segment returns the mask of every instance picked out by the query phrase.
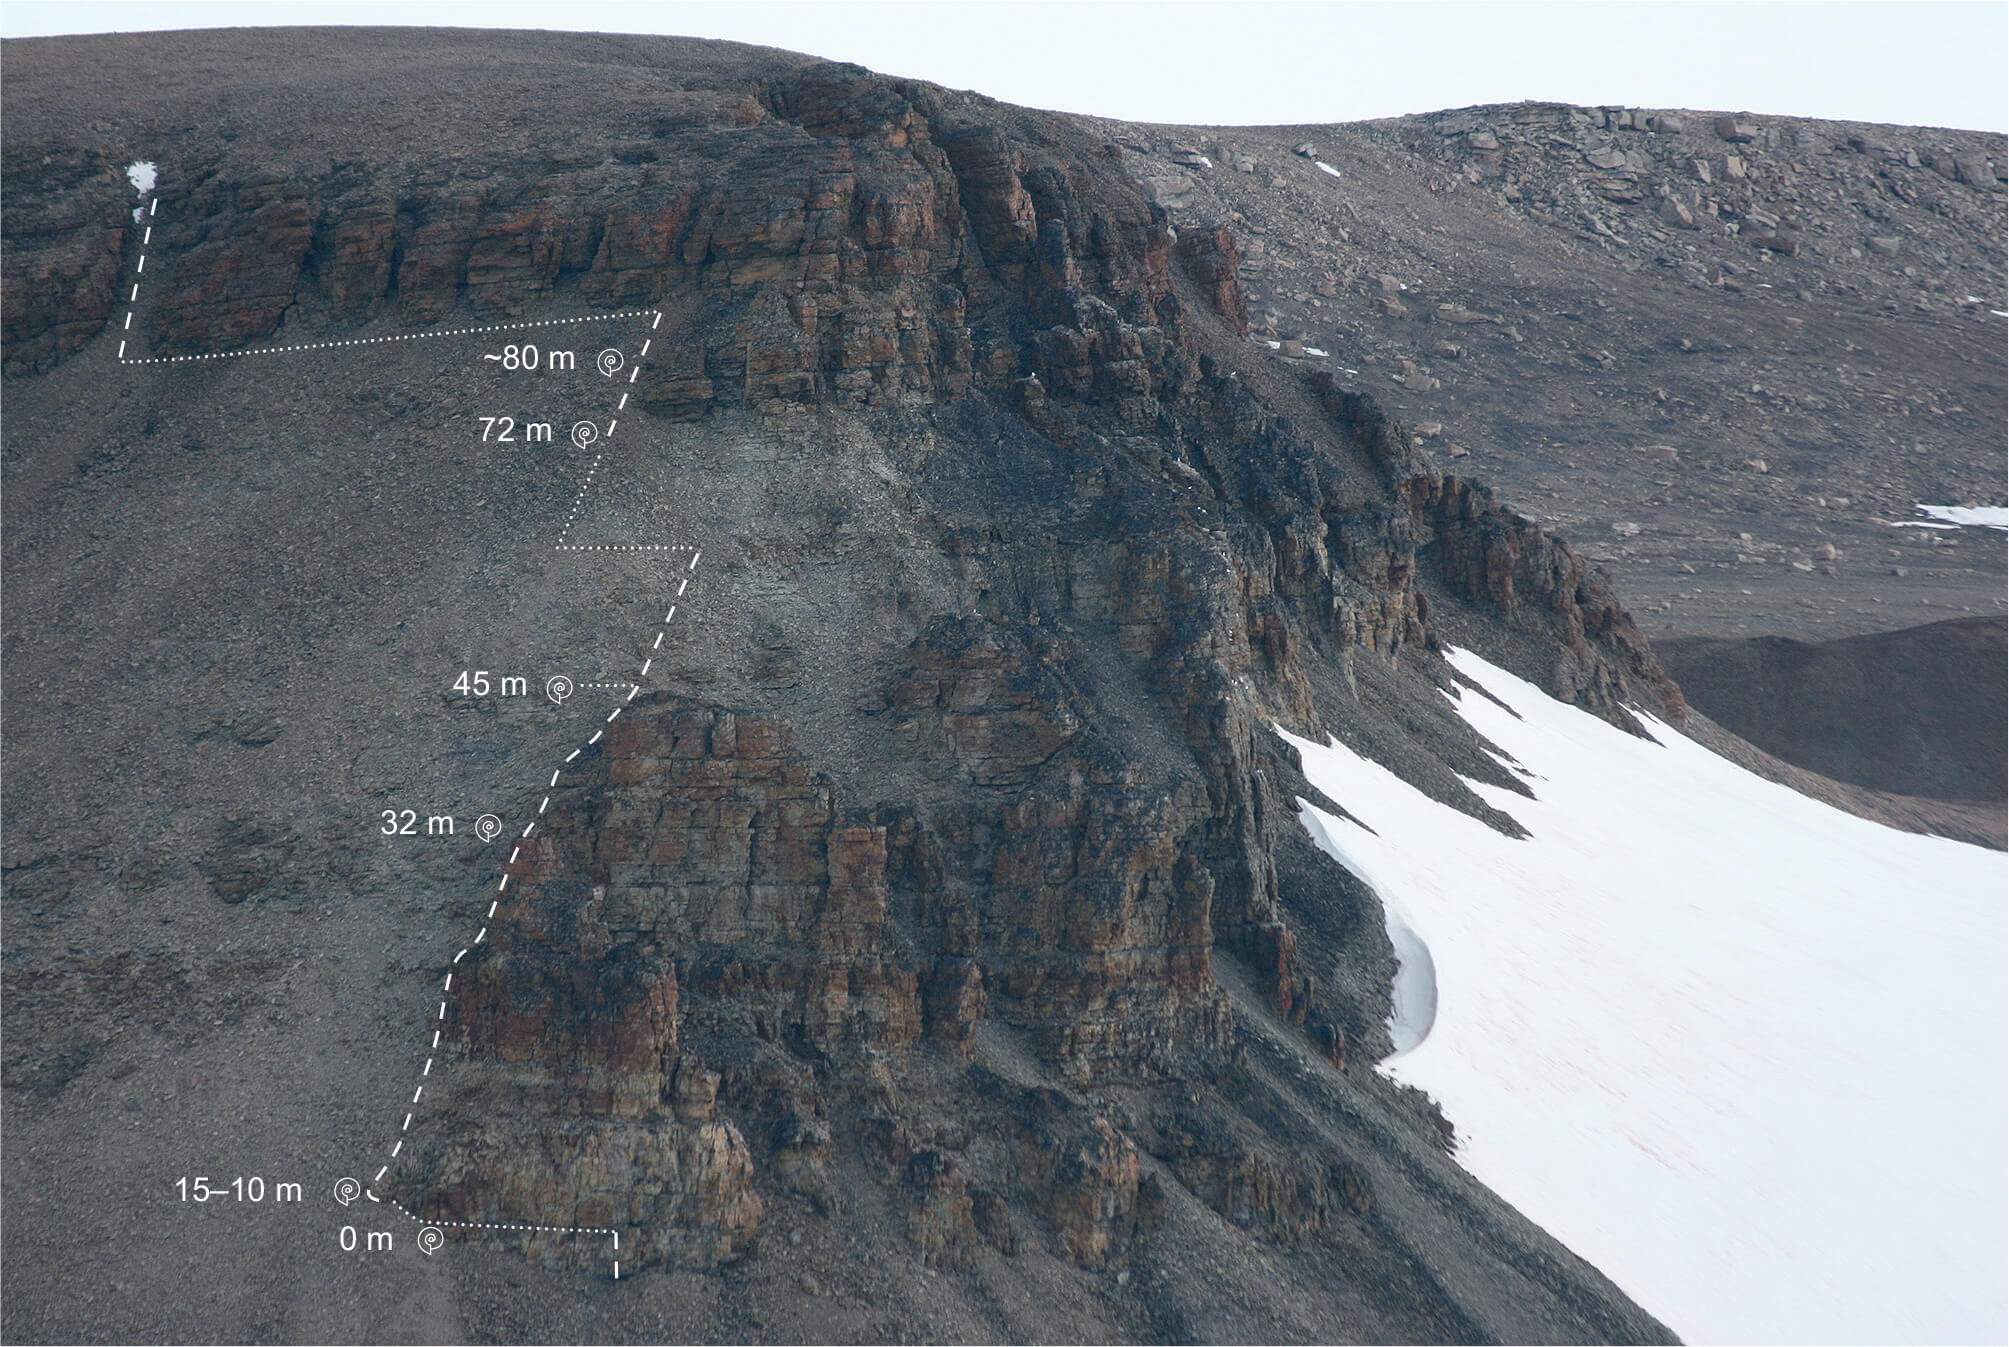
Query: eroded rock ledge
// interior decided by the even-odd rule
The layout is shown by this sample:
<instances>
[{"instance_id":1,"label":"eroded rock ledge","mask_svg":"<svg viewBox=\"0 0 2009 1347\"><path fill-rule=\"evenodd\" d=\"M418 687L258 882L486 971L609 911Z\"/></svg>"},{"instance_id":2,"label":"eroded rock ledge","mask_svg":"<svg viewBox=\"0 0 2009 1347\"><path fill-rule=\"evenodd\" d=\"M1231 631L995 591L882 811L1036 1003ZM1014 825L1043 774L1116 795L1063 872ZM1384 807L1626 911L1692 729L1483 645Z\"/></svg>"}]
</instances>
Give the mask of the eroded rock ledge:
<instances>
[{"instance_id":1,"label":"eroded rock ledge","mask_svg":"<svg viewBox=\"0 0 2009 1347\"><path fill-rule=\"evenodd\" d=\"M947 1267L1034 1253L1119 1274L1156 1229L1203 1215L1231 1237L1327 1254L1408 1332L1463 1339L1521 1332L1465 1297L1429 1221L1521 1260L1495 1279L1600 1339L1655 1331L1587 1268L1564 1271L1444 1161L1442 1118L1371 1081L1389 970L1376 923L1294 824L1298 777L1269 723L1368 725L1432 740L1442 609L1506 634L1556 693L1610 714L1621 700L1680 705L1602 576L1473 483L1441 472L1368 400L1270 365L1247 341L1237 241L1223 230L1173 235L1112 148L1071 124L843 66L815 65L730 87L652 91L646 136L450 165L346 164L315 177L227 162L191 164L162 184L161 292L146 321L155 351L222 351L300 330L650 305L666 314L638 399L648 414L703 425L840 421L883 449L917 425L959 451L901 465L902 528L950 578L877 596L912 618L868 658L886 677L841 713L864 719L905 776L866 799L787 706L749 709L753 688L637 700L568 782L512 871L510 907L455 981L450 1053L394 1193L433 1220L619 1227L633 1264L713 1266L756 1252L769 1211L891 1204L922 1262ZM99 330L123 240L87 164L35 188L86 223L81 244L9 226L8 276L63 276L43 303L8 308L9 362L46 368ZM1051 538L1015 535L1002 494L1036 488ZM532 1257L599 1260L582 1242L525 1239ZM1498 771L1468 746L1462 771ZM1431 788L1464 789L1440 761Z\"/></svg>"}]
</instances>

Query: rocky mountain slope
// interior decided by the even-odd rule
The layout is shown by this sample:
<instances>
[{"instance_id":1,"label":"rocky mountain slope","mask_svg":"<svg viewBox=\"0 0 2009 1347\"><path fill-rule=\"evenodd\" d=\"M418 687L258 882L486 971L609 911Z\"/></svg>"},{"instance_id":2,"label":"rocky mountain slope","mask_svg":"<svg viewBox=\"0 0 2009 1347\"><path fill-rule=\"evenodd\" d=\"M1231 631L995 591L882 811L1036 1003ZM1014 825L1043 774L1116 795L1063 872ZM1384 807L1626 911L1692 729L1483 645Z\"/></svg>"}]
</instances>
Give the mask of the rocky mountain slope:
<instances>
[{"instance_id":1,"label":"rocky mountain slope","mask_svg":"<svg viewBox=\"0 0 2009 1347\"><path fill-rule=\"evenodd\" d=\"M1380 1077L1392 958L1373 897L1312 847L1294 818L1307 784L1272 725L1342 738L1432 794L1511 830L1460 778L1522 789L1443 702L1445 644L1469 647L1587 709L1684 707L1603 570L1432 451L1349 375L1251 341L1247 228L1169 218L1126 141L1092 124L776 52L647 38L294 30L9 43L6 132L6 770L6 928L9 1338L330 1337L1653 1340L1667 1330L1459 1169L1436 1107ZM196 1211L168 1197L177 1174L257 1169L306 1184L299 1211ZM602 444L484 442L484 416L572 424L614 396L593 360L604 341L633 378ZM451 1232L443 1255L356 1256L337 1232L394 1202ZM534 378L491 362L515 322L578 348L578 369ZM572 705L453 689L474 666L577 680ZM502 818L501 839L381 836L380 811ZM322 1197L343 1174L368 1181L376 1210ZM57 1291L82 1270L99 1279L88 1307ZM137 202L124 168L144 159L160 178ZM78 1230L74 1211L132 1213Z\"/></svg>"},{"instance_id":2,"label":"rocky mountain slope","mask_svg":"<svg viewBox=\"0 0 2009 1347\"><path fill-rule=\"evenodd\" d=\"M1434 451L1497 484L1519 507L1614 571L1649 636L1762 633L1821 639L2003 610L2005 548L1999 532L1892 529L1925 505L2004 502L2004 137L1980 133L1676 110L1519 103L1336 127L1174 129L1102 123L1175 224L1237 231L1254 329L1302 367L1334 370L1429 435Z\"/></svg>"}]
</instances>

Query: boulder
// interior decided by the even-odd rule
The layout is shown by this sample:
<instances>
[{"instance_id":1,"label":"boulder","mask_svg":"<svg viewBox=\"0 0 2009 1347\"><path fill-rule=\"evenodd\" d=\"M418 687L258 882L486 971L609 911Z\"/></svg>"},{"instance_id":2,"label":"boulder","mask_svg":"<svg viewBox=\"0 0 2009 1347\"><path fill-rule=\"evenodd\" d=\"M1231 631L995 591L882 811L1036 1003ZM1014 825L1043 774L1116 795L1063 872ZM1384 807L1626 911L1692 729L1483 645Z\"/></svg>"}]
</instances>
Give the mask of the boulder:
<instances>
[{"instance_id":1,"label":"boulder","mask_svg":"<svg viewBox=\"0 0 2009 1347\"><path fill-rule=\"evenodd\" d=\"M1988 158L1979 152L1954 155L1953 160L1956 180L1980 190L1994 191L1997 180L1997 175Z\"/></svg>"},{"instance_id":2,"label":"boulder","mask_svg":"<svg viewBox=\"0 0 2009 1347\"><path fill-rule=\"evenodd\" d=\"M1725 141L1733 143L1748 143L1758 139L1759 131L1754 121L1742 116L1723 115L1715 120L1715 130L1718 137Z\"/></svg>"}]
</instances>

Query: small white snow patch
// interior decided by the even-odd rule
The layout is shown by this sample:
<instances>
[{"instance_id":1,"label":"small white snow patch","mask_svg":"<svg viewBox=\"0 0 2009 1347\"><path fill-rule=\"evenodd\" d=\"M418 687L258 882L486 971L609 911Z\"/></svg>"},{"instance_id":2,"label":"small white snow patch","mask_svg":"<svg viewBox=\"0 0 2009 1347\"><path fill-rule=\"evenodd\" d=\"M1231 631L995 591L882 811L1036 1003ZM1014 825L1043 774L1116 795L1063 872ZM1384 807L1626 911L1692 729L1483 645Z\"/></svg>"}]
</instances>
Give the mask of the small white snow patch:
<instances>
[{"instance_id":1,"label":"small white snow patch","mask_svg":"<svg viewBox=\"0 0 2009 1347\"><path fill-rule=\"evenodd\" d=\"M157 167L152 161L139 161L130 165L126 171L126 175L137 193L144 196L153 190L157 181Z\"/></svg>"},{"instance_id":2,"label":"small white snow patch","mask_svg":"<svg viewBox=\"0 0 2009 1347\"><path fill-rule=\"evenodd\" d=\"M1916 508L1921 512L1948 525L1962 525L1993 528L2009 532L2009 507L1976 507L1936 506L1919 504Z\"/></svg>"},{"instance_id":3,"label":"small white snow patch","mask_svg":"<svg viewBox=\"0 0 2009 1347\"><path fill-rule=\"evenodd\" d=\"M1322 171L1332 176L1337 177L1342 176L1341 172L1333 166L1321 161L1314 161L1317 168Z\"/></svg>"},{"instance_id":4,"label":"small white snow patch","mask_svg":"<svg viewBox=\"0 0 2009 1347\"><path fill-rule=\"evenodd\" d=\"M1308 346L1304 348L1304 355L1308 357L1322 358L1326 358L1328 354L1326 351Z\"/></svg>"}]
</instances>

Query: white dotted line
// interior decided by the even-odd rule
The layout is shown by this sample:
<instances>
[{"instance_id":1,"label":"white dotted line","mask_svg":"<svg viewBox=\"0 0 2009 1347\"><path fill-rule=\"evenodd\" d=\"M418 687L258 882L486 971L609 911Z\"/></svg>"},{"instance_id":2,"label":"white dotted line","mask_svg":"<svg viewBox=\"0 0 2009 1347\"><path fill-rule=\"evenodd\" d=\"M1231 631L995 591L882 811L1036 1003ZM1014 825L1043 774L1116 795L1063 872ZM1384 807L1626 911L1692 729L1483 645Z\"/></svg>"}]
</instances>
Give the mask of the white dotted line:
<instances>
[{"instance_id":1,"label":"white dotted line","mask_svg":"<svg viewBox=\"0 0 2009 1347\"><path fill-rule=\"evenodd\" d=\"M394 1199L385 1199L410 1221L430 1226L504 1230L516 1230L613 1236L618 1244L619 1230L607 1227L564 1227L547 1225L473 1222L429 1219L415 1215Z\"/></svg>"},{"instance_id":2,"label":"white dotted line","mask_svg":"<svg viewBox=\"0 0 2009 1347\"><path fill-rule=\"evenodd\" d=\"M585 551L592 550L673 550L677 549L655 546L565 546L564 542L575 522L604 456L604 450L596 453L594 460L583 480L559 536L557 550ZM628 382L632 385L640 373L640 360L648 355L653 339L645 339L640 348L635 366L631 368ZM625 410L630 395L624 391L621 395L616 411ZM653 310L654 315L651 325L651 331L659 326L662 315L660 310ZM610 440L619 420L612 420L606 437Z\"/></svg>"},{"instance_id":3,"label":"white dotted line","mask_svg":"<svg viewBox=\"0 0 2009 1347\"><path fill-rule=\"evenodd\" d=\"M555 546L553 550L573 552L608 551L691 551L690 545L576 545L560 544Z\"/></svg>"},{"instance_id":4,"label":"white dotted line","mask_svg":"<svg viewBox=\"0 0 2009 1347\"><path fill-rule=\"evenodd\" d=\"M656 314L659 318L659 311L644 309L578 317L465 327L428 332L351 339L275 347L262 347L236 351L172 356L126 359L123 354L125 343L121 342L120 363L131 365L175 363L238 358L247 356L292 353L454 336L603 321Z\"/></svg>"},{"instance_id":5,"label":"white dotted line","mask_svg":"<svg viewBox=\"0 0 2009 1347\"><path fill-rule=\"evenodd\" d=\"M595 452L594 459L577 492L570 511L562 528L559 540L561 544L568 535L580 511L587 493L604 457L604 451Z\"/></svg>"},{"instance_id":6,"label":"white dotted line","mask_svg":"<svg viewBox=\"0 0 2009 1347\"><path fill-rule=\"evenodd\" d=\"M626 682L587 682L575 685L581 688L592 688L623 689L637 687L637 684ZM645 676L647 670L647 663L646 660L643 671Z\"/></svg>"}]
</instances>

